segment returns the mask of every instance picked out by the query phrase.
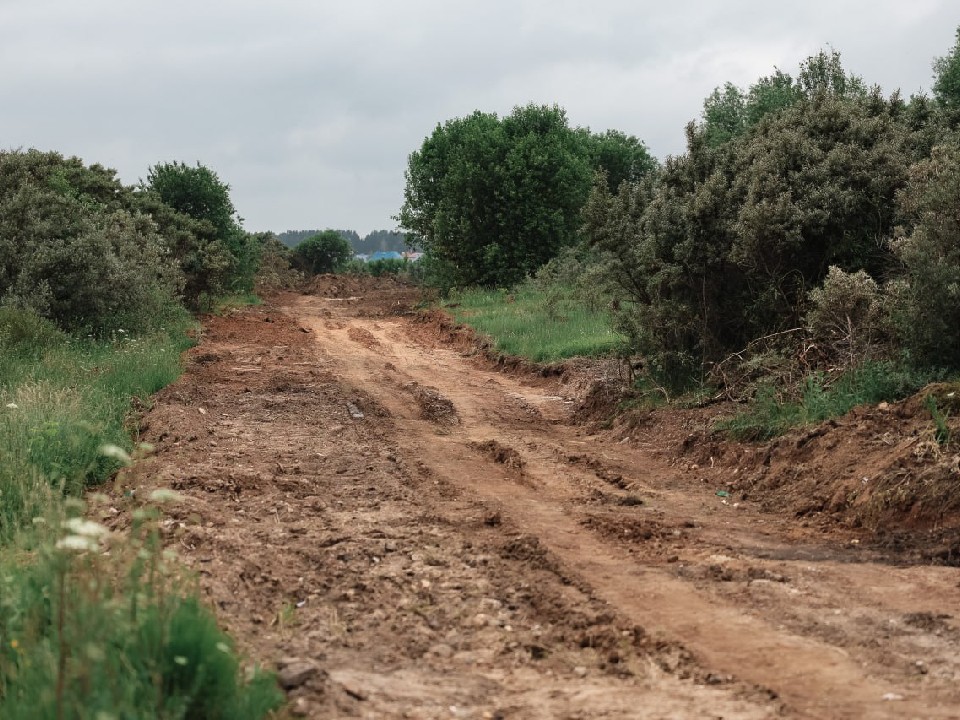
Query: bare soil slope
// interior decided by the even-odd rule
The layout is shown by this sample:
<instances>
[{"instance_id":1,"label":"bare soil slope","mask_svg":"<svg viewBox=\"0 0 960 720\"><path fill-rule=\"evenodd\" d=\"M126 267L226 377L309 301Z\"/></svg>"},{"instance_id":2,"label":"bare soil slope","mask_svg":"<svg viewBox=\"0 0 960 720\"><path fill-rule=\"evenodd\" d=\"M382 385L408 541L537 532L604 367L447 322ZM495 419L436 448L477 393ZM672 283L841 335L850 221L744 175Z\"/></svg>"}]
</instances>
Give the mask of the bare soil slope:
<instances>
[{"instance_id":1,"label":"bare soil slope","mask_svg":"<svg viewBox=\"0 0 960 720\"><path fill-rule=\"evenodd\" d=\"M169 518L170 542L198 572L203 589L251 658L279 666L295 714L312 717L415 718L871 718L960 716L960 625L954 617L960 602L960 570L920 563L907 551L873 548L866 529L808 521L726 483L736 467L757 470L731 450L693 458L702 437L683 446L678 417L600 432L573 422L579 384L497 365L406 311L415 299L407 288L366 282L340 287L330 278L318 282L312 295L278 297L272 305L209 319L183 379L160 394L143 423L158 453L119 480L118 492L173 486L190 499Z\"/></svg>"}]
</instances>

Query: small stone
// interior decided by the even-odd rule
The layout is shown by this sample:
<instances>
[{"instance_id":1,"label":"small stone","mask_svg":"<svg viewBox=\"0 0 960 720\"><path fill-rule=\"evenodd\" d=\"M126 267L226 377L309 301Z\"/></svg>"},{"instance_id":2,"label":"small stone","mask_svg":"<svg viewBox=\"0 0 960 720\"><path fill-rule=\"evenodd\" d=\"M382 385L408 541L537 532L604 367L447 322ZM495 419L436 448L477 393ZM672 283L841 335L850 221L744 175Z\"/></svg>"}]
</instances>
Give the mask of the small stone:
<instances>
[{"instance_id":1,"label":"small stone","mask_svg":"<svg viewBox=\"0 0 960 720\"><path fill-rule=\"evenodd\" d=\"M301 686L317 674L319 669L311 662L306 660L295 658L288 658L278 662L278 667L277 680L284 689L289 690Z\"/></svg>"},{"instance_id":2,"label":"small stone","mask_svg":"<svg viewBox=\"0 0 960 720\"><path fill-rule=\"evenodd\" d=\"M576 666L573 670L574 674L581 678L587 676L587 668L584 666Z\"/></svg>"},{"instance_id":3,"label":"small stone","mask_svg":"<svg viewBox=\"0 0 960 720\"><path fill-rule=\"evenodd\" d=\"M429 651L432 655L442 659L448 659L453 656L454 652L453 648L446 644L441 643L431 647Z\"/></svg>"},{"instance_id":4,"label":"small stone","mask_svg":"<svg viewBox=\"0 0 960 720\"><path fill-rule=\"evenodd\" d=\"M889 692L883 695L882 699L885 701L900 701L904 699L904 696L896 693Z\"/></svg>"},{"instance_id":5,"label":"small stone","mask_svg":"<svg viewBox=\"0 0 960 720\"><path fill-rule=\"evenodd\" d=\"M308 717L311 713L311 705L306 699L301 697L296 699L290 706L290 714L297 717Z\"/></svg>"}]
</instances>

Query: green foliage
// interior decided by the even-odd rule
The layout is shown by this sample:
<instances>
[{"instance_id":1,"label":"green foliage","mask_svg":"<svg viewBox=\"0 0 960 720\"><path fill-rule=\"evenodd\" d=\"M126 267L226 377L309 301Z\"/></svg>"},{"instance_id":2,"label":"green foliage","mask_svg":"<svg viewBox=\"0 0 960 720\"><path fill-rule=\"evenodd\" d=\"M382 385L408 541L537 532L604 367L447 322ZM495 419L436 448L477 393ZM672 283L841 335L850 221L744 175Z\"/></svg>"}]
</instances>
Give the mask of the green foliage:
<instances>
[{"instance_id":1,"label":"green foliage","mask_svg":"<svg viewBox=\"0 0 960 720\"><path fill-rule=\"evenodd\" d=\"M280 241L278 237L271 232L254 234L254 238L259 245L258 253L259 257L258 269L255 278L255 286L257 290L273 291L285 289L294 289L302 283L303 274L293 268L294 257L292 251Z\"/></svg>"},{"instance_id":2,"label":"green foliage","mask_svg":"<svg viewBox=\"0 0 960 720\"><path fill-rule=\"evenodd\" d=\"M940 107L953 115L960 113L960 28L957 29L956 42L947 55L936 59L933 64L934 74L933 95Z\"/></svg>"},{"instance_id":3,"label":"green foliage","mask_svg":"<svg viewBox=\"0 0 960 720\"><path fill-rule=\"evenodd\" d=\"M934 425L934 437L939 446L944 446L948 445L951 439L952 433L948 423L948 414L940 409L937 400L934 394L929 394L924 399L924 407L930 412Z\"/></svg>"},{"instance_id":4,"label":"green foliage","mask_svg":"<svg viewBox=\"0 0 960 720\"><path fill-rule=\"evenodd\" d=\"M283 699L271 677L257 673L249 683L242 681L238 657L209 610L201 605L195 588L163 549L155 509L136 510L137 523L128 536L110 542L109 554L100 552L105 529L76 516L77 499L63 500L64 494L77 495L88 485L105 479L124 462L123 453L104 446L132 447L129 433L137 428L130 413L131 397L142 407L151 395L177 377L190 321L183 312L165 331L133 337L119 329L110 339L75 339L60 332L53 324L25 310L0 307L0 515L0 717L16 720L64 717L98 719L103 717L170 718L262 718Z\"/></svg>"},{"instance_id":5,"label":"green foliage","mask_svg":"<svg viewBox=\"0 0 960 720\"><path fill-rule=\"evenodd\" d=\"M398 276L402 274L408 274L411 263L403 259L387 258L378 260L371 261L365 264L367 272L374 277L379 277L385 275L389 275Z\"/></svg>"},{"instance_id":6,"label":"green foliage","mask_svg":"<svg viewBox=\"0 0 960 720\"><path fill-rule=\"evenodd\" d=\"M353 252L349 243L337 230L327 230L303 241L294 249L294 258L298 267L308 274L312 275L335 272L352 258Z\"/></svg>"},{"instance_id":7,"label":"green foliage","mask_svg":"<svg viewBox=\"0 0 960 720\"><path fill-rule=\"evenodd\" d=\"M610 182L635 177L653 164L641 142L616 132L593 137L588 131L570 129L565 112L557 107L526 105L501 119L494 114L476 112L469 117L454 119L437 128L410 157L406 176L405 201L398 217L401 226L412 233L411 241L429 255L427 279L436 278L440 286L509 286L531 273L579 237L580 213L589 192L593 163L606 163Z\"/></svg>"},{"instance_id":8,"label":"green foliage","mask_svg":"<svg viewBox=\"0 0 960 720\"><path fill-rule=\"evenodd\" d=\"M25 311L0 310L0 458L0 542L11 537L22 521L36 511L50 492L76 494L89 485L105 480L118 464L98 451L104 443L130 448L130 403L132 398L143 405L151 394L173 381L181 371L179 353L189 344L184 335L190 321L182 314L163 331L134 338L118 331L110 340L72 339L57 332L49 324Z\"/></svg>"},{"instance_id":9,"label":"green foliage","mask_svg":"<svg viewBox=\"0 0 960 720\"><path fill-rule=\"evenodd\" d=\"M960 150L954 142L934 149L932 156L911 167L909 182L899 197L901 213L909 229L892 243L892 251L898 263L893 280L887 287L892 318L901 342L921 363L960 369L960 217L957 212L960 202Z\"/></svg>"},{"instance_id":10,"label":"green foliage","mask_svg":"<svg viewBox=\"0 0 960 720\"><path fill-rule=\"evenodd\" d=\"M168 249L151 218L135 209L131 191L116 180L113 172L98 166L85 167L77 158L64 159L60 154L32 150L0 152L0 304L29 309L57 323L63 329L101 333L123 328L149 328L164 320L182 283L178 267L168 259Z\"/></svg>"},{"instance_id":11,"label":"green foliage","mask_svg":"<svg viewBox=\"0 0 960 720\"><path fill-rule=\"evenodd\" d=\"M865 363L832 378L820 372L807 378L797 398L782 394L785 389L768 386L760 391L747 410L730 419L717 424L717 428L740 440L766 440L781 435L793 427L817 423L844 414L857 405L897 400L907 396L931 381L939 378L939 374L927 371L919 371L903 364L886 361Z\"/></svg>"},{"instance_id":12,"label":"green foliage","mask_svg":"<svg viewBox=\"0 0 960 720\"><path fill-rule=\"evenodd\" d=\"M592 245L606 254L611 279L618 285L622 301L615 320L634 351L642 354L657 381L676 391L704 381L708 367L759 337L800 326L810 290L820 284L832 265L851 274L861 270L880 277L893 261L882 240L893 232L896 192L905 184L911 151L911 129L902 122L904 103L867 92L859 79L844 73L837 54L820 53L803 64L797 83L779 71L744 93L730 84L707 100L703 124L688 126L688 153L668 160L655 178L621 187L615 194L599 179L584 211L585 229Z\"/></svg>"},{"instance_id":13,"label":"green foliage","mask_svg":"<svg viewBox=\"0 0 960 720\"><path fill-rule=\"evenodd\" d=\"M156 225L170 255L177 264L183 277L181 299L192 310L202 309L213 298L228 291L232 284L235 260L226 242L218 237L215 228L209 221L196 219L165 204L158 193L146 188L142 188L132 196L135 206L140 212L150 215Z\"/></svg>"},{"instance_id":14,"label":"green foliage","mask_svg":"<svg viewBox=\"0 0 960 720\"><path fill-rule=\"evenodd\" d=\"M162 719L201 718L207 719L260 718L279 705L282 696L272 679L258 672L248 684L242 681L238 659L228 638L220 631L210 611L198 602L196 588L183 577L161 544L156 509L139 510L140 518L124 542L111 542L103 527L81 517L64 518L61 514L49 513L33 532L21 539L21 549L31 548L31 554L7 551L0 554L0 714L8 719L133 717ZM104 542L110 542L110 554L102 553Z\"/></svg>"},{"instance_id":15,"label":"green foliage","mask_svg":"<svg viewBox=\"0 0 960 720\"><path fill-rule=\"evenodd\" d=\"M610 190L614 191L624 182L636 182L656 169L658 163L649 153L644 143L635 137L616 130L609 130L601 134L592 134L586 130L581 130L589 154L591 167L605 173Z\"/></svg>"},{"instance_id":16,"label":"green foliage","mask_svg":"<svg viewBox=\"0 0 960 720\"><path fill-rule=\"evenodd\" d=\"M198 163L195 168L176 161L171 163L159 163L149 169L146 183L141 187L156 194L164 204L182 214L208 225L212 230L210 237L220 245L206 249L208 255L215 251L214 257L206 257L199 247L197 260L202 268L204 262L210 262L219 271L219 261L223 247L229 253L230 265L225 289L232 291L252 291L258 260L258 246L256 240L242 230L240 219L230 198L230 187L219 179L218 174ZM199 243L204 247L210 243Z\"/></svg>"},{"instance_id":17,"label":"green foliage","mask_svg":"<svg viewBox=\"0 0 960 720\"><path fill-rule=\"evenodd\" d=\"M810 308L805 318L811 338L821 352L832 361L839 361L851 366L855 365L863 359L881 354L880 349L890 334L880 286L863 270L848 274L833 265L829 270L823 284L809 294Z\"/></svg>"}]
</instances>

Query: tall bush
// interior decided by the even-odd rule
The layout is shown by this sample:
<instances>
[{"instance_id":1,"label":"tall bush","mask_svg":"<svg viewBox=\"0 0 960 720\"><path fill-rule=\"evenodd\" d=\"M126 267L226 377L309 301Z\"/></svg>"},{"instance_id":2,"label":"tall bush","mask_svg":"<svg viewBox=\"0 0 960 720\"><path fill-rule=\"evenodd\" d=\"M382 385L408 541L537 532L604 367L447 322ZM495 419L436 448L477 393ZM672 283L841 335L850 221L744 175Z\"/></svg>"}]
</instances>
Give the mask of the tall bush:
<instances>
[{"instance_id":1,"label":"tall bush","mask_svg":"<svg viewBox=\"0 0 960 720\"><path fill-rule=\"evenodd\" d=\"M168 248L151 217L131 208L131 191L123 187L111 172L98 166L86 167L76 158L64 159L60 154L31 151L0 152L0 304L29 309L56 322L63 329L100 333L122 328L149 328L164 317L182 284L178 265L170 260Z\"/></svg>"}]
</instances>

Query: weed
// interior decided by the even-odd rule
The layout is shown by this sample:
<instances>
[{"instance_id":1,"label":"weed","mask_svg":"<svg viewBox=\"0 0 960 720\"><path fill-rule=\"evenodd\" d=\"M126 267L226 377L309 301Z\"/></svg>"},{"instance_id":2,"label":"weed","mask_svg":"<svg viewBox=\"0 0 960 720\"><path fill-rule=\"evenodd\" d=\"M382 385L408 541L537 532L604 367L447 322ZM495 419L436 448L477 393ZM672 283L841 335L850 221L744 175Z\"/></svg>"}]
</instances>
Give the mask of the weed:
<instances>
[{"instance_id":1,"label":"weed","mask_svg":"<svg viewBox=\"0 0 960 720\"><path fill-rule=\"evenodd\" d=\"M904 365L890 362L867 362L836 377L831 377L823 373L816 373L806 378L799 392L791 395L788 390L766 386L760 389L745 411L717 424L716 429L726 432L740 440L766 440L780 435L793 427L820 422L844 414L856 406L900 399L941 376L940 371L920 372Z\"/></svg>"},{"instance_id":2,"label":"weed","mask_svg":"<svg viewBox=\"0 0 960 720\"><path fill-rule=\"evenodd\" d=\"M947 422L949 414L939 409L936 397L931 393L924 398L924 406L930 413L935 426L934 435L937 444L941 447L948 445L951 439L951 431Z\"/></svg>"}]
</instances>

